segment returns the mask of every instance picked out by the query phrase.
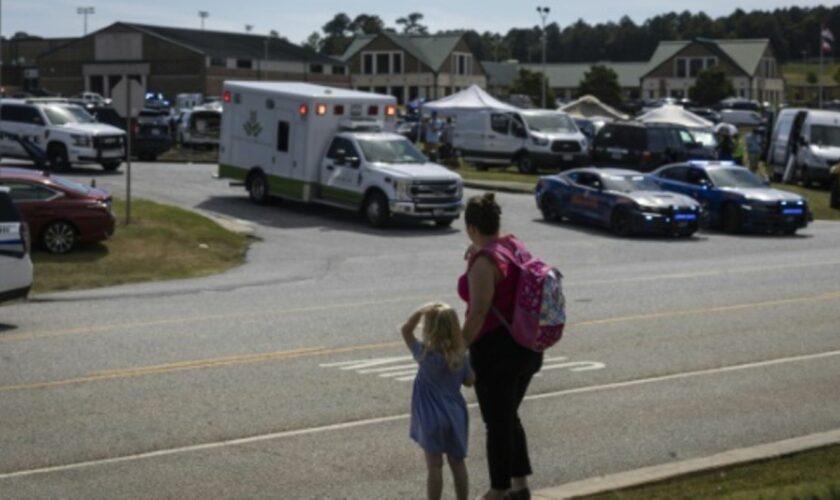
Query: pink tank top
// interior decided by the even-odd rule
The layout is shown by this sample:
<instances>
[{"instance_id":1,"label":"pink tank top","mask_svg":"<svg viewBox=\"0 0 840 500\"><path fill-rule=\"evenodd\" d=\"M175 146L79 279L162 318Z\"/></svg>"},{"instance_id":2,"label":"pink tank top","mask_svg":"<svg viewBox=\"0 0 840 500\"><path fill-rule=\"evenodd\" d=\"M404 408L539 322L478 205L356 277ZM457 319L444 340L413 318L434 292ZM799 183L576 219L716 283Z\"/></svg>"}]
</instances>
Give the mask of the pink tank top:
<instances>
[{"instance_id":1,"label":"pink tank top","mask_svg":"<svg viewBox=\"0 0 840 500\"><path fill-rule=\"evenodd\" d=\"M503 245L513 253L524 251L524 246L511 234L500 238L476 252L470 260L468 270L458 279L458 294L467 304L467 314L469 314L469 291L468 272L478 256L483 255L489 257L500 271L502 278L495 286L492 305L510 323L513 314L517 280L519 272L518 267L514 265L500 252L496 249L498 245ZM492 309L487 315L483 324L475 340L479 339L485 334L500 327L502 323Z\"/></svg>"}]
</instances>

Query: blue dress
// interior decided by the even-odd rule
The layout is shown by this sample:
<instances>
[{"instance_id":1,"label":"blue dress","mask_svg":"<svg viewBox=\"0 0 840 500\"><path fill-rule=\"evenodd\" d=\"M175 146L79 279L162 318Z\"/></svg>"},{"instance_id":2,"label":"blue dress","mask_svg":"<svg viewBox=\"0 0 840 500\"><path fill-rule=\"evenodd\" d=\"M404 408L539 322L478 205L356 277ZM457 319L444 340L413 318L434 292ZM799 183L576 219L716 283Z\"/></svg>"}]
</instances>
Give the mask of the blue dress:
<instances>
[{"instance_id":1,"label":"blue dress","mask_svg":"<svg viewBox=\"0 0 840 500\"><path fill-rule=\"evenodd\" d=\"M418 372L414 382L411 405L410 437L420 445L426 452L436 454L446 454L456 459L464 459L467 454L468 419L466 403L460 391L460 387L471 372L469 360L465 357L462 368L457 371L451 371L440 353L426 352L422 342L418 341L411 347L412 354L419 364Z\"/></svg>"}]
</instances>

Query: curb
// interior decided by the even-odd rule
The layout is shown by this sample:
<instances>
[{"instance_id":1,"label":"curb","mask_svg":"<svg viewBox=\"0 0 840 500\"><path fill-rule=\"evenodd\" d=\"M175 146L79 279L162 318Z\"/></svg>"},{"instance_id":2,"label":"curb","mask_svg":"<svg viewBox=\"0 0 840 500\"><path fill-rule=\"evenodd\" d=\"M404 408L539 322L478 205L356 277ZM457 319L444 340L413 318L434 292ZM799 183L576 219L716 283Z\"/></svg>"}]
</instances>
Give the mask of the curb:
<instances>
[{"instance_id":1,"label":"curb","mask_svg":"<svg viewBox=\"0 0 840 500\"><path fill-rule=\"evenodd\" d=\"M517 194L533 194L535 188L529 184L508 182L509 183L502 183L490 181L475 181L465 179L463 183L464 187L488 191L503 192Z\"/></svg>"},{"instance_id":2,"label":"curb","mask_svg":"<svg viewBox=\"0 0 840 500\"><path fill-rule=\"evenodd\" d=\"M598 494L661 481L685 475L736 465L780 457L840 443L840 429L824 432L762 445L732 450L705 457L648 467L569 483L556 487L535 491L532 497L536 500L549 500L566 499Z\"/></svg>"}]
</instances>

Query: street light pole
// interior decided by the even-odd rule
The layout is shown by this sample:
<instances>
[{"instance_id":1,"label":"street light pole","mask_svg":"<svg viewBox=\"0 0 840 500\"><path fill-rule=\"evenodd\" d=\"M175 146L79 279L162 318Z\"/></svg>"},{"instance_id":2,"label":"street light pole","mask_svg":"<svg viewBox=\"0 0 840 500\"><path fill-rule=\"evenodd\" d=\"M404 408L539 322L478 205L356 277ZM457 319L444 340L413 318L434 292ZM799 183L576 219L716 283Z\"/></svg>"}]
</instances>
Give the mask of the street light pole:
<instances>
[{"instance_id":1,"label":"street light pole","mask_svg":"<svg viewBox=\"0 0 840 500\"><path fill-rule=\"evenodd\" d=\"M94 7L91 6L87 7L77 7L77 14L82 15L84 19L84 34L86 37L88 30L88 25L87 21L88 19L88 15L91 15L95 13Z\"/></svg>"},{"instance_id":2,"label":"street light pole","mask_svg":"<svg viewBox=\"0 0 840 500\"><path fill-rule=\"evenodd\" d=\"M546 55L547 39L545 25L546 27L546 19L551 9L547 7L537 7L537 11L541 18L542 22L542 74L541 97L541 106L544 110L546 107L546 88L548 84L547 80L546 59Z\"/></svg>"},{"instance_id":3,"label":"street light pole","mask_svg":"<svg viewBox=\"0 0 840 500\"><path fill-rule=\"evenodd\" d=\"M199 10L198 15L200 17L201 25L201 30L204 30L205 26L205 19L210 16L208 11L200 11Z\"/></svg>"}]
</instances>

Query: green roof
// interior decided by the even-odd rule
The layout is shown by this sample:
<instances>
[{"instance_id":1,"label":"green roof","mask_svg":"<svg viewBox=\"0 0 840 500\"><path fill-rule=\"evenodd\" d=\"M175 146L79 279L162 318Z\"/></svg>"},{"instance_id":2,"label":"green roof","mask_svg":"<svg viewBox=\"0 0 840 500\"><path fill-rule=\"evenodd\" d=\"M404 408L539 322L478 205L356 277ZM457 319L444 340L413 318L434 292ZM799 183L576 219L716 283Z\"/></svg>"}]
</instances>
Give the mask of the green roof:
<instances>
[{"instance_id":1,"label":"green roof","mask_svg":"<svg viewBox=\"0 0 840 500\"><path fill-rule=\"evenodd\" d=\"M379 37L384 36L429 67L433 70L439 70L446 59L452 52L463 36L459 34L453 35L404 35L386 32L376 35L364 35L355 37L340 59L346 62L370 43Z\"/></svg>"},{"instance_id":2,"label":"green roof","mask_svg":"<svg viewBox=\"0 0 840 500\"><path fill-rule=\"evenodd\" d=\"M589 71L593 65L603 65L615 71L618 77L619 86L623 88L639 88L641 76L646 73L649 66L648 62L597 62L595 63L558 63L546 64L546 72L551 88L577 88L585 73ZM486 71L489 85L500 86L509 86L518 75L519 69L527 69L533 72L542 73L542 64L495 63L491 62L481 62Z\"/></svg>"},{"instance_id":3,"label":"green roof","mask_svg":"<svg viewBox=\"0 0 840 500\"><path fill-rule=\"evenodd\" d=\"M763 56L769 45L769 39L701 39L694 40L674 41L666 41L660 42L650 60L649 70L642 77L660 66L690 44L695 43L706 45L709 49L720 53L731 60L737 67L749 75L754 75Z\"/></svg>"}]
</instances>

